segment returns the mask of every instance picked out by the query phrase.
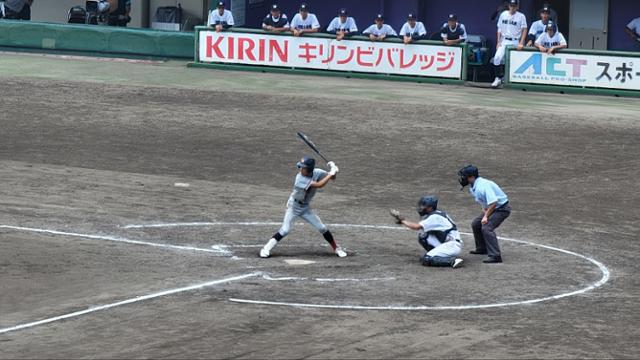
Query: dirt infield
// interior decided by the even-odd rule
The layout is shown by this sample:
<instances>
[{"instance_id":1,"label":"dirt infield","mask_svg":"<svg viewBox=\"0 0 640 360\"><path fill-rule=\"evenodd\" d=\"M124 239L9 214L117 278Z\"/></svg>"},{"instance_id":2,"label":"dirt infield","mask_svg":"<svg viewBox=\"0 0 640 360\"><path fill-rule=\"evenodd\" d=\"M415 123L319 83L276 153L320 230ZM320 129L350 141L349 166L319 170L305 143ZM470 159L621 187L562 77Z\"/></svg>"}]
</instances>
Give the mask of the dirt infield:
<instances>
[{"instance_id":1,"label":"dirt infield","mask_svg":"<svg viewBox=\"0 0 640 360\"><path fill-rule=\"evenodd\" d=\"M0 275L0 358L232 358L635 358L640 351L638 306L639 196L634 190L640 173L640 106L637 99L567 96L361 80L223 72L189 69L178 63L118 63L15 55L0 57ZM303 130L342 168L337 180L316 196L315 208L351 256L341 260L331 253L320 235L306 225L298 225L267 260L257 258L258 249L279 227L299 156L310 152L294 135ZM434 193L463 231L465 266L459 270L424 268L417 261L421 253L415 233L394 227L386 208L395 206L414 218L415 201L424 193ZM467 254L473 246L469 223L479 210L467 192L460 191L455 174L465 163L477 164L483 174L504 186L515 211L500 229L505 263L485 266L479 257Z\"/></svg>"}]
</instances>

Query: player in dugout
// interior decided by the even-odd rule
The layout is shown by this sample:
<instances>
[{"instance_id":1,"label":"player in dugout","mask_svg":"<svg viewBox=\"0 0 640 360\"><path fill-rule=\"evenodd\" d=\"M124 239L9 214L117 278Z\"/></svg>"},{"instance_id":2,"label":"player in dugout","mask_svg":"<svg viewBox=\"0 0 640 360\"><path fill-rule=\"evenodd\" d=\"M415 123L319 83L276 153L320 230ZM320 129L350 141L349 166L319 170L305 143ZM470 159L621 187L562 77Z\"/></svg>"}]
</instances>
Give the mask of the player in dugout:
<instances>
[{"instance_id":1,"label":"player in dugout","mask_svg":"<svg viewBox=\"0 0 640 360\"><path fill-rule=\"evenodd\" d=\"M368 36L371 41L383 41L389 37L396 37L397 35L396 31L389 25L384 23L384 18L382 14L378 14L375 19L375 23L363 31L363 35Z\"/></svg>"},{"instance_id":2,"label":"player in dugout","mask_svg":"<svg viewBox=\"0 0 640 360\"><path fill-rule=\"evenodd\" d=\"M458 22L458 17L454 14L450 14L446 23L443 24L441 31L441 35L443 42L447 45L456 45L465 42L467 39L467 33L464 24Z\"/></svg>"},{"instance_id":3,"label":"player in dugout","mask_svg":"<svg viewBox=\"0 0 640 360\"><path fill-rule=\"evenodd\" d=\"M225 9L225 3L222 1L218 1L216 9L210 11L208 22L208 26L214 27L216 32L220 32L229 29L235 25L233 16L231 11Z\"/></svg>"},{"instance_id":4,"label":"player in dugout","mask_svg":"<svg viewBox=\"0 0 640 360\"><path fill-rule=\"evenodd\" d=\"M298 37L306 33L316 33L320 30L320 25L318 20L315 14L309 12L309 7L306 3L302 3L299 10L299 13L294 16L291 22L290 26L290 30L294 36Z\"/></svg>"},{"instance_id":5,"label":"player in dugout","mask_svg":"<svg viewBox=\"0 0 640 360\"><path fill-rule=\"evenodd\" d=\"M403 40L404 44L410 44L416 41L421 40L427 39L427 31L423 23L419 21L417 21L417 17L412 13L410 13L407 18L407 22L403 26L400 31L400 36Z\"/></svg>"},{"instance_id":6,"label":"player in dugout","mask_svg":"<svg viewBox=\"0 0 640 360\"><path fill-rule=\"evenodd\" d=\"M327 32L336 35L336 40L340 41L346 37L350 37L358 33L358 29L355 20L351 17L349 17L347 9L343 8L338 11L338 16L333 19L327 28Z\"/></svg>"},{"instance_id":7,"label":"player in dugout","mask_svg":"<svg viewBox=\"0 0 640 360\"><path fill-rule=\"evenodd\" d=\"M274 33L279 33L291 30L290 29L290 25L286 14L282 14L278 4L272 4L270 12L263 20L262 29L266 31Z\"/></svg>"}]
</instances>

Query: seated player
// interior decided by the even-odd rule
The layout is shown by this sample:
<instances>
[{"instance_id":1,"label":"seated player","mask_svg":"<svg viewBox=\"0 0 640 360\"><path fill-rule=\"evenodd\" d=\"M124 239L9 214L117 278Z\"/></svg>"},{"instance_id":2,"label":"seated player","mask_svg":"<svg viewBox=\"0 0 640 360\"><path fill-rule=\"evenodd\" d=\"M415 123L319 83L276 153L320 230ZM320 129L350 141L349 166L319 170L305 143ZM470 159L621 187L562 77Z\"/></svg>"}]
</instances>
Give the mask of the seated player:
<instances>
[{"instance_id":1,"label":"seated player","mask_svg":"<svg viewBox=\"0 0 640 360\"><path fill-rule=\"evenodd\" d=\"M298 37L306 33L316 33L320 30L320 25L315 14L309 13L309 7L306 3L302 3L299 10L299 13L295 15L291 22L290 29L294 36Z\"/></svg>"},{"instance_id":2,"label":"seated player","mask_svg":"<svg viewBox=\"0 0 640 360\"><path fill-rule=\"evenodd\" d=\"M403 40L404 44L409 44L419 40L423 40L427 38L427 32L425 27L423 23L418 21L413 13L409 13L407 22L403 26L400 31L400 36Z\"/></svg>"},{"instance_id":3,"label":"seated player","mask_svg":"<svg viewBox=\"0 0 640 360\"><path fill-rule=\"evenodd\" d=\"M217 4L217 8L211 11L209 15L208 22L208 26L214 27L216 32L219 32L231 28L234 24L234 20L231 11L225 9L225 5L223 1L219 1Z\"/></svg>"},{"instance_id":4,"label":"seated player","mask_svg":"<svg viewBox=\"0 0 640 360\"><path fill-rule=\"evenodd\" d=\"M363 31L363 35L368 36L371 41L384 41L387 37L392 36L397 36L396 31L389 25L384 23L384 16L379 13L375 19L375 23Z\"/></svg>"},{"instance_id":5,"label":"seated player","mask_svg":"<svg viewBox=\"0 0 640 360\"><path fill-rule=\"evenodd\" d=\"M391 210L391 215L396 219L396 223L401 224L412 230L420 231L418 238L420 245L427 251L425 255L421 257L422 264L426 266L441 267L449 267L456 268L462 266L463 260L457 256L462 252L463 244L456 226L452 220L445 212L437 210L438 204L438 199L433 196L423 196L418 203L417 210L422 220L418 223L411 222L404 219L397 210Z\"/></svg>"},{"instance_id":6,"label":"seated player","mask_svg":"<svg viewBox=\"0 0 640 360\"><path fill-rule=\"evenodd\" d=\"M285 31L289 31L290 25L288 19L286 15L281 13L280 7L276 4L272 4L270 13L264 18L262 26L262 29L266 31L276 33L280 33Z\"/></svg>"},{"instance_id":7,"label":"seated player","mask_svg":"<svg viewBox=\"0 0 640 360\"><path fill-rule=\"evenodd\" d=\"M299 170L294 182L294 188L287 203L287 208L281 228L267 243L259 252L259 256L263 258L270 257L272 249L289 233L295 219L299 217L306 221L320 232L338 257L346 257L347 253L340 247L336 243L331 232L322 222L310 206L310 204L318 189L324 188L329 182L334 179L339 170L335 163L329 161L330 172L315 167L315 159L305 156L296 164Z\"/></svg>"},{"instance_id":8,"label":"seated player","mask_svg":"<svg viewBox=\"0 0 640 360\"><path fill-rule=\"evenodd\" d=\"M550 54L555 54L556 50L567 48L567 43L563 35L557 29L556 25L550 20L546 27L546 32L541 35L535 42L536 47L542 52Z\"/></svg>"},{"instance_id":9,"label":"seated player","mask_svg":"<svg viewBox=\"0 0 640 360\"><path fill-rule=\"evenodd\" d=\"M447 23L443 24L441 31L441 35L443 42L447 45L456 45L465 42L467 38L466 28L465 28L464 24L459 23L456 14L450 14Z\"/></svg>"},{"instance_id":10,"label":"seated player","mask_svg":"<svg viewBox=\"0 0 640 360\"><path fill-rule=\"evenodd\" d=\"M349 37L357 34L358 30L355 20L351 17L349 17L346 9L343 8L339 10L338 16L333 19L327 28L327 32L331 33L336 35L336 40L340 41L346 37Z\"/></svg>"}]
</instances>

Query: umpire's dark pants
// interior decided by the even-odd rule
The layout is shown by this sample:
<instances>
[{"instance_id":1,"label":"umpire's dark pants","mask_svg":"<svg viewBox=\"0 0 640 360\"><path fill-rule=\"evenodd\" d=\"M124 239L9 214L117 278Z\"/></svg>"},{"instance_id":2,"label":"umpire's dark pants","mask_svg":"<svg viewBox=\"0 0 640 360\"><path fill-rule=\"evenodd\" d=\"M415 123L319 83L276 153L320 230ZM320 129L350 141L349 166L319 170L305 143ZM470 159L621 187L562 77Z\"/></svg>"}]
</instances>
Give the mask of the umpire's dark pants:
<instances>
[{"instance_id":1,"label":"umpire's dark pants","mask_svg":"<svg viewBox=\"0 0 640 360\"><path fill-rule=\"evenodd\" d=\"M508 203L503 206L495 210L490 216L486 225L482 225L481 221L484 215L482 214L475 218L472 222L472 228L476 245L476 250L481 251L486 251L489 257L497 257L501 256L500 249L495 231L495 229L499 227L505 219L509 217L511 212L511 207Z\"/></svg>"}]
</instances>

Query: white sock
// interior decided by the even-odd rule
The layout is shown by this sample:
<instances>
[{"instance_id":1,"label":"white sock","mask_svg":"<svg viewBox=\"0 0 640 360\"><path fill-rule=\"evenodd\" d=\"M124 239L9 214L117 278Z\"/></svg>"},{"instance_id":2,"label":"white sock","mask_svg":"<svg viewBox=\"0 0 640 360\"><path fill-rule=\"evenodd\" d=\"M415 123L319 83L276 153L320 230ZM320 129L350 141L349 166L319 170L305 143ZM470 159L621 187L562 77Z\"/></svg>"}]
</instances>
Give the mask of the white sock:
<instances>
[{"instance_id":1,"label":"white sock","mask_svg":"<svg viewBox=\"0 0 640 360\"><path fill-rule=\"evenodd\" d=\"M265 250L270 251L278 244L278 241L275 239L273 238L272 237L264 247Z\"/></svg>"}]
</instances>

